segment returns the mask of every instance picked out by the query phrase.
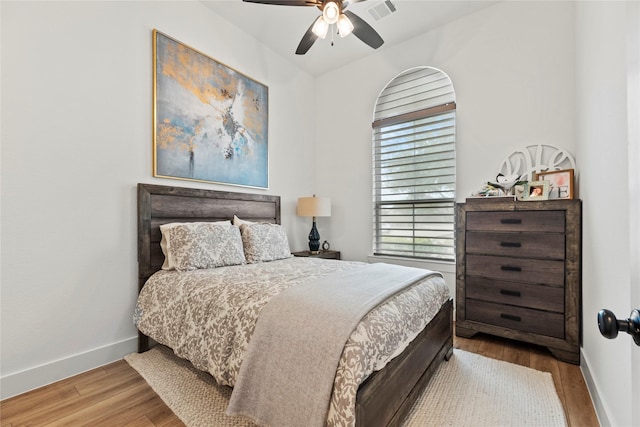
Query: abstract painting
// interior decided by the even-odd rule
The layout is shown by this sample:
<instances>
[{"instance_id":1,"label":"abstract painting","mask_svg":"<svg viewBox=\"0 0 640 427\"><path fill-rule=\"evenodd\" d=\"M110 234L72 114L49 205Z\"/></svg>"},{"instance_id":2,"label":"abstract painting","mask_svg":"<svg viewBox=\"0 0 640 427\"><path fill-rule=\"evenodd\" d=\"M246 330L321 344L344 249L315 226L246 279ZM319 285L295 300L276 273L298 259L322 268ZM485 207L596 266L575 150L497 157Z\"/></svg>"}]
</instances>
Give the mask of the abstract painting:
<instances>
[{"instance_id":1,"label":"abstract painting","mask_svg":"<svg viewBox=\"0 0 640 427\"><path fill-rule=\"evenodd\" d=\"M260 188L268 188L268 87L158 31L153 29L154 97L154 176L237 185Z\"/></svg>"}]
</instances>

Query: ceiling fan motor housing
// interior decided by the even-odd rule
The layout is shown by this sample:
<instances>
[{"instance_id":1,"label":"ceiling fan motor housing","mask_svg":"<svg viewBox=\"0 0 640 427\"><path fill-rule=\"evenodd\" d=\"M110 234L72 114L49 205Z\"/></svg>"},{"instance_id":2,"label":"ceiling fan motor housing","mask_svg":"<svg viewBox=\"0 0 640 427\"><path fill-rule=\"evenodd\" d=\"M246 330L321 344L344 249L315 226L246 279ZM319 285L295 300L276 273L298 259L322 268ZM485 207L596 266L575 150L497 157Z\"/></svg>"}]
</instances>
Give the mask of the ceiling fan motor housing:
<instances>
[{"instance_id":1,"label":"ceiling fan motor housing","mask_svg":"<svg viewBox=\"0 0 640 427\"><path fill-rule=\"evenodd\" d=\"M335 1L329 1L324 4L323 11L323 17L326 22L331 25L337 23L339 18L341 14L341 9Z\"/></svg>"}]
</instances>

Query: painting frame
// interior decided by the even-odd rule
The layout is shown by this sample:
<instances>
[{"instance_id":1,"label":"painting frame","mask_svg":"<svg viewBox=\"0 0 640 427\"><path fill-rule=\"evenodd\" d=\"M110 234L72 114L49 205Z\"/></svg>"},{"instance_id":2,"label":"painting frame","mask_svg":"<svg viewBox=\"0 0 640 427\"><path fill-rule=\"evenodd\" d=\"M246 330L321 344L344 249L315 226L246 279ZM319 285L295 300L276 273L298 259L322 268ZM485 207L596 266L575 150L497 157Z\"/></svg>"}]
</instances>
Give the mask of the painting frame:
<instances>
[{"instance_id":1,"label":"painting frame","mask_svg":"<svg viewBox=\"0 0 640 427\"><path fill-rule=\"evenodd\" d=\"M548 200L549 192L549 181L543 180L535 180L527 183L524 187L524 198L521 200L528 201L543 201Z\"/></svg>"},{"instance_id":2,"label":"painting frame","mask_svg":"<svg viewBox=\"0 0 640 427\"><path fill-rule=\"evenodd\" d=\"M269 99L268 86L153 28L152 34L153 44L153 176L157 177L265 189L269 189L269 170L268 117Z\"/></svg>"},{"instance_id":3,"label":"painting frame","mask_svg":"<svg viewBox=\"0 0 640 427\"><path fill-rule=\"evenodd\" d=\"M551 170L540 172L535 174L535 180L546 180L550 182L549 197L550 200L572 200L574 197L574 179L575 174L574 169L565 169L561 170Z\"/></svg>"}]
</instances>

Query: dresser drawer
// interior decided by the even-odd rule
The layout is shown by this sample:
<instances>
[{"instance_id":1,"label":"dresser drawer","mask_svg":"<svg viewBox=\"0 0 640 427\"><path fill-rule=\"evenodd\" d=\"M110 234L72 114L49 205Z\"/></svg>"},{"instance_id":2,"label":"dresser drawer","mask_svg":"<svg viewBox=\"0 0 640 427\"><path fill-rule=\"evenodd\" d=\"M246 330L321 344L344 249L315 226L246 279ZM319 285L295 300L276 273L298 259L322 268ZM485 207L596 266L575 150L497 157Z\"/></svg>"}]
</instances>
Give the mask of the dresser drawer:
<instances>
[{"instance_id":1,"label":"dresser drawer","mask_svg":"<svg viewBox=\"0 0 640 427\"><path fill-rule=\"evenodd\" d=\"M479 254L502 255L518 257L557 259L565 259L565 238L564 234L558 233L499 233L489 232L469 231L466 235L466 253Z\"/></svg>"},{"instance_id":2,"label":"dresser drawer","mask_svg":"<svg viewBox=\"0 0 640 427\"><path fill-rule=\"evenodd\" d=\"M466 298L466 319L483 323L557 338L564 338L564 316L561 314L519 307L474 300Z\"/></svg>"},{"instance_id":3,"label":"dresser drawer","mask_svg":"<svg viewBox=\"0 0 640 427\"><path fill-rule=\"evenodd\" d=\"M466 298L530 308L544 310L560 313L564 313L564 288L524 283L494 280L481 277L469 276L466 281Z\"/></svg>"},{"instance_id":4,"label":"dresser drawer","mask_svg":"<svg viewBox=\"0 0 640 427\"><path fill-rule=\"evenodd\" d=\"M485 211L479 212L471 211L466 213L466 229L472 231L517 231L540 232L558 232L563 233L565 230L565 215L564 211Z\"/></svg>"},{"instance_id":5,"label":"dresser drawer","mask_svg":"<svg viewBox=\"0 0 640 427\"><path fill-rule=\"evenodd\" d=\"M556 260L544 260L525 258L516 258L470 254L466 256L466 276L479 276L494 279L528 283L540 283L552 286L564 287L564 261Z\"/></svg>"}]
</instances>

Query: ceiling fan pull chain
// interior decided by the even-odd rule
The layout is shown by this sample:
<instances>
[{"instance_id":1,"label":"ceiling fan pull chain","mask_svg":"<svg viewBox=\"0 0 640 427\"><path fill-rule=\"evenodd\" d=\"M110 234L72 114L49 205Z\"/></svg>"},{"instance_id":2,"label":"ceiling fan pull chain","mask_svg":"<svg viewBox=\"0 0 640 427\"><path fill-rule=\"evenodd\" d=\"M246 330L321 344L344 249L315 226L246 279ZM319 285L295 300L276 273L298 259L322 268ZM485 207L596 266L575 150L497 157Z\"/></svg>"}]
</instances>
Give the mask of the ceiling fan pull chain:
<instances>
[{"instance_id":1,"label":"ceiling fan pull chain","mask_svg":"<svg viewBox=\"0 0 640 427\"><path fill-rule=\"evenodd\" d=\"M333 25L332 23L331 28L332 26L331 31L332 29L331 34L331 46L334 46L334 36Z\"/></svg>"}]
</instances>

